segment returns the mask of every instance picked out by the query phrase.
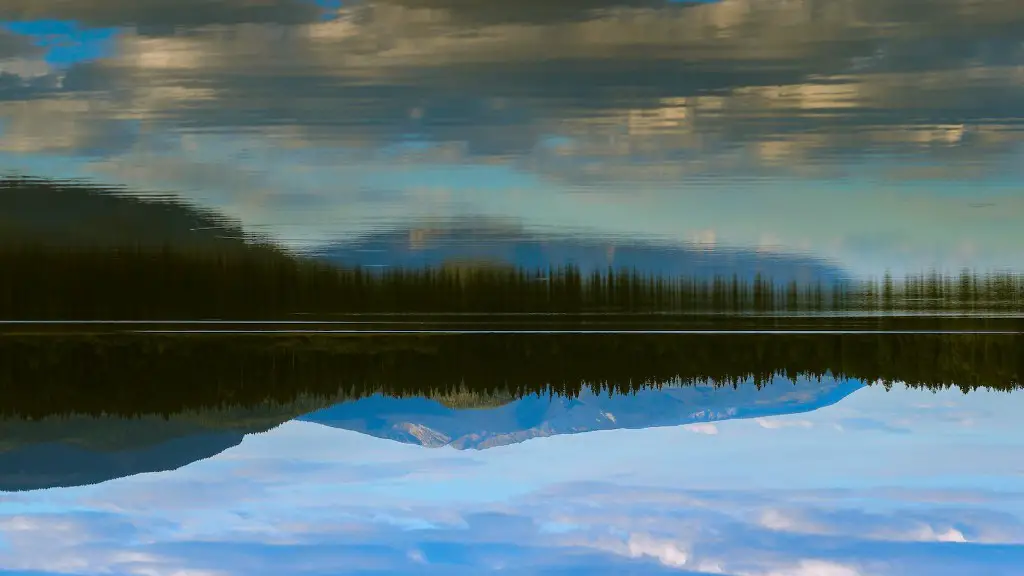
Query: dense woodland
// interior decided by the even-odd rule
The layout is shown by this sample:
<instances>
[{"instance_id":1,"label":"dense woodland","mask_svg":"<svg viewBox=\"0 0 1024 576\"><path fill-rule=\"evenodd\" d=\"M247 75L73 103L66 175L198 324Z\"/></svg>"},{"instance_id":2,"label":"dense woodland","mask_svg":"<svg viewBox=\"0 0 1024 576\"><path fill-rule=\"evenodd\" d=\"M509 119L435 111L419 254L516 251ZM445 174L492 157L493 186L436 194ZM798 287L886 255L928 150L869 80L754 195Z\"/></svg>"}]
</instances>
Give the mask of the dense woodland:
<instances>
[{"instance_id":1,"label":"dense woodland","mask_svg":"<svg viewBox=\"0 0 1024 576\"><path fill-rule=\"evenodd\" d=\"M849 378L938 389L956 387L966 392L981 387L1008 390L1019 388L1024 370L1024 335L851 334L591 335L384 336L162 335L68 335L60 336L4 336L0 348L0 413L7 416L36 417L73 413L137 415L179 413L188 410L287 403L298 397L316 397L339 401L379 393L397 396L430 395L462 408L495 403L529 394L576 395L586 387L601 393L628 393L647 386L710 384L722 386L765 385L774 377Z\"/></svg>"}]
</instances>

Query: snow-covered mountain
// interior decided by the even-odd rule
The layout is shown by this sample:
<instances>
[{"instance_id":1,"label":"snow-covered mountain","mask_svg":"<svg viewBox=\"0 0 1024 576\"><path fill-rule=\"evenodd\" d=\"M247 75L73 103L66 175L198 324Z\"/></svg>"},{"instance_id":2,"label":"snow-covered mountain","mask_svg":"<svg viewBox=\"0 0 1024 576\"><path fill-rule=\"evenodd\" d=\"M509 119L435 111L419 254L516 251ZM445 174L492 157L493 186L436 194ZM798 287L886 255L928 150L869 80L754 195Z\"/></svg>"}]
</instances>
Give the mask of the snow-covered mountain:
<instances>
[{"instance_id":1,"label":"snow-covered mountain","mask_svg":"<svg viewBox=\"0 0 1024 576\"><path fill-rule=\"evenodd\" d=\"M532 396L495 405L495 398L479 398L484 408L452 408L438 400L423 398L395 398L378 395L319 409L294 419L427 447L451 446L458 449L482 449L526 441L532 438L604 430L669 426L805 412L833 404L865 385L857 381L813 380L801 379L795 383L781 378L759 390L751 384L733 387L688 386L641 390L634 395L596 395L586 391L576 398ZM287 406L278 420L211 426L194 418L181 420L156 418L126 419L111 416L0 422L4 435L0 447L0 492L86 485L137 474L171 470L211 457L239 444L246 434L261 432L289 419Z\"/></svg>"},{"instance_id":2,"label":"snow-covered mountain","mask_svg":"<svg viewBox=\"0 0 1024 576\"><path fill-rule=\"evenodd\" d=\"M752 383L736 387L683 386L641 390L634 395L596 395L588 391L575 398L529 396L500 406L476 409L454 409L434 400L422 398L392 398L379 395L340 404L302 416L298 420L351 430L383 438L430 447L451 446L458 449L482 449L526 441L532 438L592 431L679 425L806 412L836 403L865 385L858 381L798 379L796 383L783 378L778 379L759 390Z\"/></svg>"}]
</instances>

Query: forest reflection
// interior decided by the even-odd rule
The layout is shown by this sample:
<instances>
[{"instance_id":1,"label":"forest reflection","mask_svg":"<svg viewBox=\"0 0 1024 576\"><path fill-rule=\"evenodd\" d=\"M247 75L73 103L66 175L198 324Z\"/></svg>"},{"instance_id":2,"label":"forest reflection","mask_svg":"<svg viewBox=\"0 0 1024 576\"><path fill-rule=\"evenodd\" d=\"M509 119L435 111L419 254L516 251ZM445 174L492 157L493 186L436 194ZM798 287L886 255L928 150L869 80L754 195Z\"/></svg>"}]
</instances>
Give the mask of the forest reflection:
<instances>
[{"instance_id":1,"label":"forest reflection","mask_svg":"<svg viewBox=\"0 0 1024 576\"><path fill-rule=\"evenodd\" d=\"M739 315L772 312L893 312L972 313L1019 312L1024 304L1024 280L1018 274L964 272L956 277L932 273L896 279L890 277L813 283L779 282L770 277L670 277L626 269L586 270L570 265L531 270L494 262L452 263L432 267L371 269L290 252L263 238L255 238L216 214L169 201L113 193L88 187L25 179L0 181L0 203L9 208L0 217L0 317L6 320L265 320L330 318L341 313L715 313Z\"/></svg>"}]
</instances>

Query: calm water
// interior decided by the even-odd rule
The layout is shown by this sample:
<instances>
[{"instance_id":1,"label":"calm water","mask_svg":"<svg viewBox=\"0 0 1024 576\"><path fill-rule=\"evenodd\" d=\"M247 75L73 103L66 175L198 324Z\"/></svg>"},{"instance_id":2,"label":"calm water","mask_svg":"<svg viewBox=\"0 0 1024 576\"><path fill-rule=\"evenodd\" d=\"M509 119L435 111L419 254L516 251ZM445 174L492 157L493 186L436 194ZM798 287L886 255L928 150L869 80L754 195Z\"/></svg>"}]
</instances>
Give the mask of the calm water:
<instances>
[{"instance_id":1,"label":"calm water","mask_svg":"<svg viewBox=\"0 0 1024 576\"><path fill-rule=\"evenodd\" d=\"M1024 174L1024 7L1008 0L0 0L0 574L210 576L265 574L674 574L752 576L1024 575Z\"/></svg>"},{"instance_id":2,"label":"calm water","mask_svg":"<svg viewBox=\"0 0 1024 576\"><path fill-rule=\"evenodd\" d=\"M1024 268L1020 155L1024 110L1024 14L1015 0L733 0L691 3L656 0L576 0L553 7L545 0L360 0L340 3L299 0L6 0L0 8L0 166L8 172L41 177L77 177L180 198L223 213L288 245L377 264L427 260L512 258L528 264L573 258L672 269L695 259L718 265L766 258L781 268L804 267L821 274L855 275L977 268Z\"/></svg>"}]
</instances>

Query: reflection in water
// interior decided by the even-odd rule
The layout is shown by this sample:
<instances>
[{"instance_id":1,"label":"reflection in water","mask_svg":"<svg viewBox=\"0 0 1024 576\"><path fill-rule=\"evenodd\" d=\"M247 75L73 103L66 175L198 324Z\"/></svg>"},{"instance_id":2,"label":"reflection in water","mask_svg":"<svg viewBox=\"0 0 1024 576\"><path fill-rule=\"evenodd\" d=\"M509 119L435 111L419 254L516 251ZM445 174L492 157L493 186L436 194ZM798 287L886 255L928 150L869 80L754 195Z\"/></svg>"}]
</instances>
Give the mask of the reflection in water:
<instances>
[{"instance_id":1,"label":"reflection in water","mask_svg":"<svg viewBox=\"0 0 1024 576\"><path fill-rule=\"evenodd\" d=\"M317 257L291 253L262 239L254 238L216 213L194 209L173 201L156 201L120 196L95 188L18 179L3 180L1 203L11 207L0 222L4 244L0 251L0 313L5 320L107 320L226 319L281 320L301 313L308 319L343 313L417 312L450 313L710 312L740 314L755 312L1018 312L1024 300L1024 279L1012 273L976 274L966 270L958 277L929 275L850 281L821 273L825 266L788 267L768 260L718 258L732 277L716 274L714 267L693 266L691 255L678 251L660 254L661 263L691 272L683 277L655 273L660 256L654 251L647 270L617 267L610 260L605 269L569 258L565 265L525 269L523 259L512 262L441 260L440 265L409 269L397 267L374 270L358 260L334 262L328 253ZM775 270L791 276L787 283L770 275ZM62 217L51 217L52 206L61 206Z\"/></svg>"},{"instance_id":2,"label":"reflection in water","mask_svg":"<svg viewBox=\"0 0 1024 576\"><path fill-rule=\"evenodd\" d=\"M941 277L936 275L847 285L781 283L757 275L751 280L734 277L697 278L652 276L624 269L584 274L575 266L536 270L507 267L389 269L377 274L362 268L341 268L310 260L295 260L267 246L233 254L176 252L169 250L58 251L29 248L0 251L0 267L5 273L0 292L4 319L23 320L138 320L203 319L282 320L301 313L309 319L330 318L331 314L408 312L433 313L526 313L635 312L658 313L843 312L1019 312L1024 304L1024 281L1019 275Z\"/></svg>"},{"instance_id":3,"label":"reflection in water","mask_svg":"<svg viewBox=\"0 0 1024 576\"><path fill-rule=\"evenodd\" d=\"M5 2L0 19L13 20L0 29L2 164L17 171L178 192L296 248L320 249L385 231L416 229L424 223L493 217L514 221L531 234L559 232L612 245L639 240L823 259L855 275L969 267L1022 269L1018 163L1022 122L1022 17L1015 0L915 0L731 0L691 3L637 0L493 2L438 0L364 0L333 6L302 0L271 2L67 2Z\"/></svg>"},{"instance_id":4,"label":"reflection in water","mask_svg":"<svg viewBox=\"0 0 1024 576\"><path fill-rule=\"evenodd\" d=\"M1017 0L352 0L3 0L0 17L0 572L21 574L268 575L291 574L725 574L735 576L1020 575L1024 560L1021 409L1024 198L1020 193L1024 98L1024 13Z\"/></svg>"}]
</instances>

